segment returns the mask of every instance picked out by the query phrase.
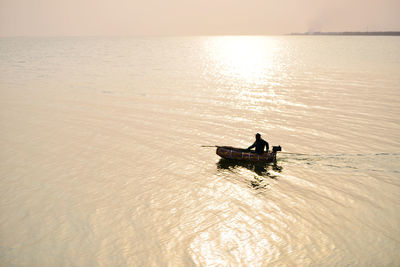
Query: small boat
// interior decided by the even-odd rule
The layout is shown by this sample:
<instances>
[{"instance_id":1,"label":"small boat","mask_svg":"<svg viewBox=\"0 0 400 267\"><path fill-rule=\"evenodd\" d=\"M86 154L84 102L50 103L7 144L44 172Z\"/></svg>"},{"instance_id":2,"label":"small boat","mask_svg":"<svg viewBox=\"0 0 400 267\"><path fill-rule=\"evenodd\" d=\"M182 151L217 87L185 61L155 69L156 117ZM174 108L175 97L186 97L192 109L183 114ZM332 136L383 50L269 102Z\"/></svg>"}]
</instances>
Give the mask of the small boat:
<instances>
[{"instance_id":1,"label":"small boat","mask_svg":"<svg viewBox=\"0 0 400 267\"><path fill-rule=\"evenodd\" d=\"M245 149L236 148L228 146L217 146L216 154L225 159L230 159L247 161L256 162L274 162L276 159L276 155L278 151L282 151L280 146L273 146L273 148L271 152L265 152L261 155L249 150Z\"/></svg>"}]
</instances>

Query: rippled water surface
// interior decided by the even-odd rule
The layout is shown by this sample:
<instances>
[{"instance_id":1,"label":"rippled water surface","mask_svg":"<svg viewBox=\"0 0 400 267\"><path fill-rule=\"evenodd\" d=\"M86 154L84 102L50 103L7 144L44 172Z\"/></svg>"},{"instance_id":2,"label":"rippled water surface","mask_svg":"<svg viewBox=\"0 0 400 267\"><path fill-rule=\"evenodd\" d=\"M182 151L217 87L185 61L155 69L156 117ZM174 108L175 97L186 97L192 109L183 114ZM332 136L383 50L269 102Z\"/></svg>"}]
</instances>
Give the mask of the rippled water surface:
<instances>
[{"instance_id":1,"label":"rippled water surface","mask_svg":"<svg viewBox=\"0 0 400 267\"><path fill-rule=\"evenodd\" d=\"M398 266L400 260L400 37L383 37L284 36L276 37L96 38L0 38L0 265L11 266L269 266ZM263 166L220 160L213 149L201 145L228 145L247 148L252 142L257 131L272 145L281 145L286 153L279 153L277 163Z\"/></svg>"}]
</instances>

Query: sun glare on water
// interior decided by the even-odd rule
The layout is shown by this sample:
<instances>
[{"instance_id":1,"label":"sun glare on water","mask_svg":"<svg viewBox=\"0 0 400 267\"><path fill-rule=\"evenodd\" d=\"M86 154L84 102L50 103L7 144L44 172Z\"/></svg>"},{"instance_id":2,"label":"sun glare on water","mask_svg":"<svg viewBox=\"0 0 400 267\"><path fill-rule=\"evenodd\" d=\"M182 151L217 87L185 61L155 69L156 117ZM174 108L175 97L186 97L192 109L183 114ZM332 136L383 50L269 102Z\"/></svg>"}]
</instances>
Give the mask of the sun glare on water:
<instances>
[{"instance_id":1,"label":"sun glare on water","mask_svg":"<svg viewBox=\"0 0 400 267\"><path fill-rule=\"evenodd\" d=\"M263 84L265 80L272 76L273 74L274 55L278 47L275 39L269 37L257 36L226 36L212 38L208 48L213 59L219 71L223 76L227 76L232 79L247 84Z\"/></svg>"},{"instance_id":2,"label":"sun glare on water","mask_svg":"<svg viewBox=\"0 0 400 267\"><path fill-rule=\"evenodd\" d=\"M212 72L214 77L219 81L219 86L223 86L224 93L229 89L229 97L235 104L236 108L245 109L250 109L254 111L260 111L266 108L265 102L278 101L280 97L276 95L275 89L280 83L279 77L282 73L279 58L281 51L279 38L267 36L225 36L221 37L211 37L207 40L205 48L210 64L208 71Z\"/></svg>"}]
</instances>

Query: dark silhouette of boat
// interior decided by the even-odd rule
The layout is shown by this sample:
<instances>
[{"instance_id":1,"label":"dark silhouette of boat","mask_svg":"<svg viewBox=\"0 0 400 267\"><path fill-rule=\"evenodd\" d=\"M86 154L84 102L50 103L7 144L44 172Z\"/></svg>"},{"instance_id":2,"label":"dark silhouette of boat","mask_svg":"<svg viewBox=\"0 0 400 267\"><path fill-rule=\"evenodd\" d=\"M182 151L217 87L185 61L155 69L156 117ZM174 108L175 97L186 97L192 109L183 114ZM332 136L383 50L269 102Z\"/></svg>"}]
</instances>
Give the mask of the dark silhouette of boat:
<instances>
[{"instance_id":1,"label":"dark silhouette of boat","mask_svg":"<svg viewBox=\"0 0 400 267\"><path fill-rule=\"evenodd\" d=\"M253 151L247 150L249 149L244 149L227 146L217 146L216 154L225 159L231 159L244 161L255 162L274 162L276 159L276 155L278 151L282 151L280 146L273 146L273 148L271 152L265 152L262 154L258 154Z\"/></svg>"}]
</instances>

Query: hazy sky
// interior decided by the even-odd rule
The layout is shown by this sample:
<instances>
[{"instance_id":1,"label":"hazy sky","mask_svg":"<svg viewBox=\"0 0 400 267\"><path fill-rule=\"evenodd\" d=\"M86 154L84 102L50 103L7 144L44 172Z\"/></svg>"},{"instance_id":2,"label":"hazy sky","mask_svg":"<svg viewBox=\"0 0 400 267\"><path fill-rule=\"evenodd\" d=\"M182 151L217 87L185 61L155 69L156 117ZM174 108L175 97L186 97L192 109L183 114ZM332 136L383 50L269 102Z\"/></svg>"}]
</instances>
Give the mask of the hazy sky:
<instances>
[{"instance_id":1,"label":"hazy sky","mask_svg":"<svg viewBox=\"0 0 400 267\"><path fill-rule=\"evenodd\" d=\"M312 30L317 31L347 31L356 30L360 31L369 30L400 30L400 0L223 0L83 0L0 0L0 36L65 35L194 35L235 34L277 34Z\"/></svg>"}]
</instances>

